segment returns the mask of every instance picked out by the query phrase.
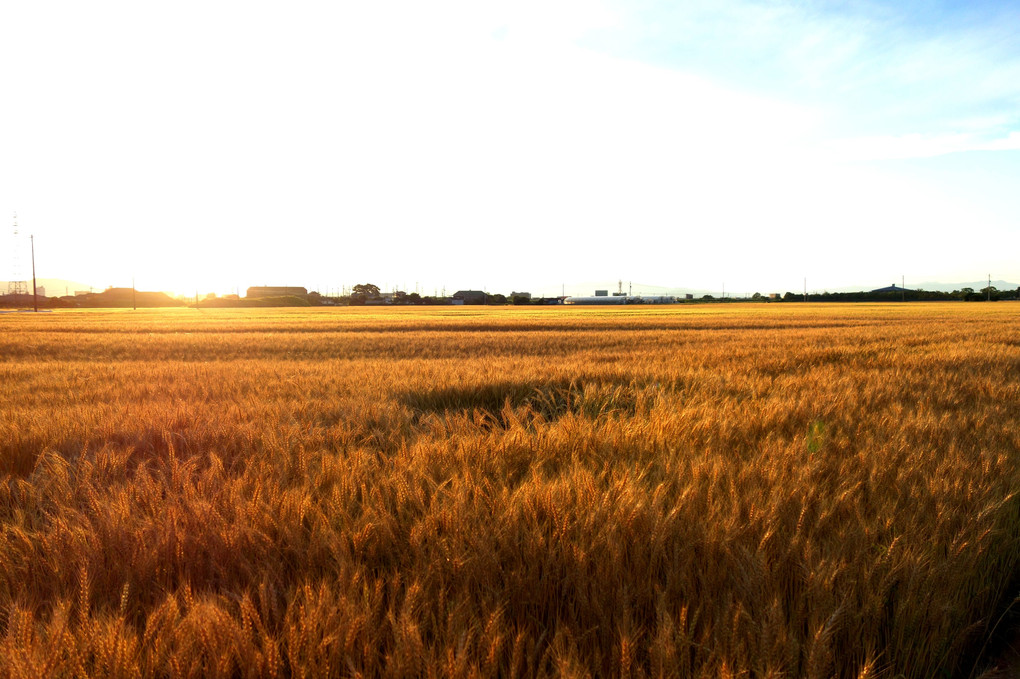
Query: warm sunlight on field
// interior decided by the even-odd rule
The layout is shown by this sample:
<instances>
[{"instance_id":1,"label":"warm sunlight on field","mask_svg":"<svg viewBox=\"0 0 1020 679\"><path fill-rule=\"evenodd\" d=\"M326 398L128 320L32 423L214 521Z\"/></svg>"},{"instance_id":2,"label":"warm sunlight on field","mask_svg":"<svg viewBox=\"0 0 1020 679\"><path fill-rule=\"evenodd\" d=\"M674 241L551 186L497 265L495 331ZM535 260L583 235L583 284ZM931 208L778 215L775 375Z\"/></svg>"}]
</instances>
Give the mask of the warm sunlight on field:
<instances>
[{"instance_id":1,"label":"warm sunlight on field","mask_svg":"<svg viewBox=\"0 0 1020 679\"><path fill-rule=\"evenodd\" d=\"M958 303L899 305L792 305L587 308L88 311L0 315L0 677L85 676L429 676L928 677L979 674L1013 615L1020 579L1020 306Z\"/></svg>"}]
</instances>

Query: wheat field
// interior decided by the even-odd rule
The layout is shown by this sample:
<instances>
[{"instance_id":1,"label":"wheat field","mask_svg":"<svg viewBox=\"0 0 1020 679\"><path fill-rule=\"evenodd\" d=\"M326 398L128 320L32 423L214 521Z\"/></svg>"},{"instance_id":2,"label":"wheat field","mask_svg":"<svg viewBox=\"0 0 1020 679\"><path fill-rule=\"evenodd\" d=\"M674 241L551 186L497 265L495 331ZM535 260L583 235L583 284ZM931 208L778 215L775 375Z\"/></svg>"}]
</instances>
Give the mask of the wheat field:
<instances>
[{"instance_id":1,"label":"wheat field","mask_svg":"<svg viewBox=\"0 0 1020 679\"><path fill-rule=\"evenodd\" d=\"M1010 303L899 305L707 305L664 307L80 311L0 315L0 677L534 677L967 677L979 674L1020 603L1020 307Z\"/></svg>"}]
</instances>

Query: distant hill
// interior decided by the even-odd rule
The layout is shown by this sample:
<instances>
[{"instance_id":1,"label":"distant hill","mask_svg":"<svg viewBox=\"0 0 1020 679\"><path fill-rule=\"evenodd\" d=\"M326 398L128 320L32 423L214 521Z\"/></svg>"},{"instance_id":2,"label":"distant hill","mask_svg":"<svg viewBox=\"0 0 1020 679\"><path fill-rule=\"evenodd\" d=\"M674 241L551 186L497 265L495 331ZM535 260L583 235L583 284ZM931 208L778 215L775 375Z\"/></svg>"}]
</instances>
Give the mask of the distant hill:
<instances>
[{"instance_id":1,"label":"distant hill","mask_svg":"<svg viewBox=\"0 0 1020 679\"><path fill-rule=\"evenodd\" d=\"M908 283L906 287L912 289L917 289L929 291L952 292L968 287L976 291L980 291L988 286L988 280L949 284L934 282L927 282L915 284ZM1001 280L992 280L991 285L995 288L1000 291L1016 290L1020 285L1014 283Z\"/></svg>"}]
</instances>

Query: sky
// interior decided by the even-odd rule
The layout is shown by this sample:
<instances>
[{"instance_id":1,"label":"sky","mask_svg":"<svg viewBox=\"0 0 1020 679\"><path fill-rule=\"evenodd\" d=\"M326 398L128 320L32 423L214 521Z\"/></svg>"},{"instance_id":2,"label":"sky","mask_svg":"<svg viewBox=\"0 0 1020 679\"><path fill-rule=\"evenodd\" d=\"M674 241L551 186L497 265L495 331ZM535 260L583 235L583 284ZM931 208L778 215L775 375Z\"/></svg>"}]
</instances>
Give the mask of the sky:
<instances>
[{"instance_id":1,"label":"sky","mask_svg":"<svg viewBox=\"0 0 1020 679\"><path fill-rule=\"evenodd\" d=\"M183 293L230 292L252 285L297 285L326 292L363 282L425 293L463 289L591 294L590 282L624 280L650 285L736 292L839 289L927 281L1020 280L1020 4L1004 2L852 2L581 0L310 2L215 1L159 3L14 0L0 4L0 242L0 280L30 277L25 235L34 234L38 276Z\"/></svg>"}]
</instances>

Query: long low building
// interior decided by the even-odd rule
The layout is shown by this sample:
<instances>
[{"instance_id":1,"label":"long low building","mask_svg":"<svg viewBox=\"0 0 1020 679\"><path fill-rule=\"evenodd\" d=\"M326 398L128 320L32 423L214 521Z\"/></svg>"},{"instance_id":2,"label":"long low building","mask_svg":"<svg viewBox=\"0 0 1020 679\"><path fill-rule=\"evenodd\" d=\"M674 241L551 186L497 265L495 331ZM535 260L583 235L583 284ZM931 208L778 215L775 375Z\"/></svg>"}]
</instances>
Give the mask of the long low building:
<instances>
[{"instance_id":1,"label":"long low building","mask_svg":"<svg viewBox=\"0 0 1020 679\"><path fill-rule=\"evenodd\" d=\"M621 295L607 296L599 295L597 296L580 296L568 297L564 300L564 304L575 305L617 305L640 304L671 304L676 302L676 298L672 296L627 296Z\"/></svg>"},{"instance_id":2,"label":"long low building","mask_svg":"<svg viewBox=\"0 0 1020 679\"><path fill-rule=\"evenodd\" d=\"M571 296L564 299L564 304L573 305L623 305L629 303L627 296L600 296Z\"/></svg>"}]
</instances>

